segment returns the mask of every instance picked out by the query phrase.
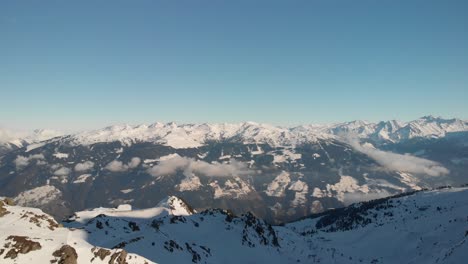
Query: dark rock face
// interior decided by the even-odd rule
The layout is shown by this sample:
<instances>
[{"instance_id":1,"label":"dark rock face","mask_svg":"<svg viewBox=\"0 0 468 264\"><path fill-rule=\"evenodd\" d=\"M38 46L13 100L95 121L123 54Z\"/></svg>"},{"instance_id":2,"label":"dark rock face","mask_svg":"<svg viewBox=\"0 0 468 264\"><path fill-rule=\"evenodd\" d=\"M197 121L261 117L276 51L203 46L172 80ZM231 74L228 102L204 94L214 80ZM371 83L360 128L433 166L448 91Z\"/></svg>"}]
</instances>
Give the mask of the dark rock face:
<instances>
[{"instance_id":1,"label":"dark rock face","mask_svg":"<svg viewBox=\"0 0 468 264\"><path fill-rule=\"evenodd\" d=\"M78 255L77 254L76 250L72 247L68 245L64 245L58 250L53 253L53 257L59 258L51 261L52 263L65 264L77 264Z\"/></svg>"},{"instance_id":2,"label":"dark rock face","mask_svg":"<svg viewBox=\"0 0 468 264\"><path fill-rule=\"evenodd\" d=\"M0 217L5 216L3 215L9 214L9 212L5 206L6 205L5 201L0 200Z\"/></svg>"},{"instance_id":3,"label":"dark rock face","mask_svg":"<svg viewBox=\"0 0 468 264\"><path fill-rule=\"evenodd\" d=\"M6 240L11 242L12 243L7 243L4 247L8 250L4 258L8 258L15 259L18 255L19 254L26 254L31 251L39 250L43 247L39 243L29 239L28 237L22 236L9 236Z\"/></svg>"}]
</instances>

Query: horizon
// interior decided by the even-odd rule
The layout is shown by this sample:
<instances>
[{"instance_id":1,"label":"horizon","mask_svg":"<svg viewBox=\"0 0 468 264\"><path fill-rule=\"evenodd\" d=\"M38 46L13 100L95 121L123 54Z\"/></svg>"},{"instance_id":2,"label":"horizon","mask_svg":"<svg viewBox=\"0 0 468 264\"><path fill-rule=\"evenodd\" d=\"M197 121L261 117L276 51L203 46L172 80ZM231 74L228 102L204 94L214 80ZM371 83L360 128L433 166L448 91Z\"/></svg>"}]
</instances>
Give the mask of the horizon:
<instances>
[{"instance_id":1,"label":"horizon","mask_svg":"<svg viewBox=\"0 0 468 264\"><path fill-rule=\"evenodd\" d=\"M466 31L468 1L415 1L410 3L402 0L387 2L363 0L349 2L319 1L299 1L294 3L279 1L238 1L234 3L206 0L193 3L174 1L145 1L137 2L115 1L81 1L77 3L57 1L25 2L9 1L0 3L0 29L6 36L0 44L0 90L3 99L0 105L0 126L31 130L41 128L80 130L96 129L102 126L129 122L133 124L150 123L154 120L182 123L237 123L252 119L256 122L280 125L337 123L352 120L412 120L430 114L468 119L468 74L468 35Z\"/></svg>"},{"instance_id":2,"label":"horizon","mask_svg":"<svg viewBox=\"0 0 468 264\"><path fill-rule=\"evenodd\" d=\"M371 124L377 124L380 122L396 121L404 124L426 118L431 118L447 120L451 120L455 119L463 121L468 121L467 119L456 117L448 117L428 114L414 119L408 120L395 119L387 120L370 120L358 119L334 122L322 122L300 123L288 125L253 121L251 120L235 122L188 122L166 121L158 121L139 123L133 123L127 122L108 124L102 124L96 127L82 128L77 130L69 129L61 129L52 127L28 128L9 127L2 124L0 124L0 132L16 133L25 135L28 133L39 131L47 131L63 133L65 135L89 131L100 130L107 128L118 126L127 126L134 127L146 125L147 126L158 124L168 125L173 123L178 126L193 125L201 125L205 124L209 125L228 124L238 124L251 123L259 125L270 125L276 127L289 129L302 126L322 126L343 124L362 121Z\"/></svg>"}]
</instances>

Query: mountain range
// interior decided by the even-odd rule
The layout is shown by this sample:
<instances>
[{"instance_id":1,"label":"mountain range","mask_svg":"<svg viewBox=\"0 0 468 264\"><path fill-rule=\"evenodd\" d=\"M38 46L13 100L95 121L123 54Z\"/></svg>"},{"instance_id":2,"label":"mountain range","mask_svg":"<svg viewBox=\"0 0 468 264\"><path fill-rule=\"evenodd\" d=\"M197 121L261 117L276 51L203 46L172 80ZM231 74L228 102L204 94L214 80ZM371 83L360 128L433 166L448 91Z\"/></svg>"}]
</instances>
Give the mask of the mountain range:
<instances>
[{"instance_id":1,"label":"mountain range","mask_svg":"<svg viewBox=\"0 0 468 264\"><path fill-rule=\"evenodd\" d=\"M236 124L193 124L157 123L149 125L119 125L91 131L68 134L47 130L39 130L27 135L19 135L3 130L0 134L0 195L12 197L18 205L38 207L58 219L64 219L74 212L102 206L109 207L127 203L139 208L147 208L167 196L175 195L189 201L196 210L215 208L229 209L238 215L249 212L271 223L290 222L328 209L342 207L354 202L374 199L420 189L444 185L456 186L467 182L468 160L468 121L426 116L410 122L386 121L374 123L359 121L333 124L284 127L248 122Z\"/></svg>"},{"instance_id":2,"label":"mountain range","mask_svg":"<svg viewBox=\"0 0 468 264\"><path fill-rule=\"evenodd\" d=\"M115 208L95 208L74 213L71 217L60 223L38 209L14 205L11 199L0 198L0 258L3 263L120 263L333 263L465 263L468 250L468 187L455 188L445 187L432 190L413 191L395 196L359 203L346 207L312 215L300 220L280 225L271 225L249 213L237 216L228 210L212 209L197 211L181 198L171 196L147 209L134 209L131 205L122 204Z\"/></svg>"}]
</instances>

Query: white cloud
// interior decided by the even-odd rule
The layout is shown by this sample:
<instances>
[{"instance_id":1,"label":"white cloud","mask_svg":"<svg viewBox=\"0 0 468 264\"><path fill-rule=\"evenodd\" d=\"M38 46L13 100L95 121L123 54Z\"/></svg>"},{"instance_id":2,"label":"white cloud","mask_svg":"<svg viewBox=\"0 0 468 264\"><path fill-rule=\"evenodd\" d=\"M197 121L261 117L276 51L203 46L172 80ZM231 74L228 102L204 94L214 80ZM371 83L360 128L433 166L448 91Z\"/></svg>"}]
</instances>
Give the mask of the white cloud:
<instances>
[{"instance_id":1,"label":"white cloud","mask_svg":"<svg viewBox=\"0 0 468 264\"><path fill-rule=\"evenodd\" d=\"M76 164L76 166L74 168L75 171L87 171L93 168L95 164L93 163L95 162L89 161L84 161L86 162Z\"/></svg>"},{"instance_id":2,"label":"white cloud","mask_svg":"<svg viewBox=\"0 0 468 264\"><path fill-rule=\"evenodd\" d=\"M19 155L14 161L16 168L19 169L28 166L31 160L41 160L45 159L44 155L42 154L35 154L27 157Z\"/></svg>"},{"instance_id":3,"label":"white cloud","mask_svg":"<svg viewBox=\"0 0 468 264\"><path fill-rule=\"evenodd\" d=\"M66 176L70 174L71 173L71 169L70 169L66 167L62 167L57 170L53 172L55 173L52 173L57 176Z\"/></svg>"},{"instance_id":4,"label":"white cloud","mask_svg":"<svg viewBox=\"0 0 468 264\"><path fill-rule=\"evenodd\" d=\"M412 173L419 174L423 174L431 176L439 176L444 175L449 173L449 170L444 167L440 164L436 162L429 160L413 156L407 154L403 155L390 152L386 152L381 150L376 149L372 147L361 145L357 139L352 137L348 137L344 139L354 148L359 151L367 155L375 160L380 164L385 167L392 170Z\"/></svg>"},{"instance_id":5,"label":"white cloud","mask_svg":"<svg viewBox=\"0 0 468 264\"><path fill-rule=\"evenodd\" d=\"M14 161L15 165L17 169L22 167L26 167L29 163L29 159L27 157L21 156L17 156L17 157Z\"/></svg>"},{"instance_id":6,"label":"white cloud","mask_svg":"<svg viewBox=\"0 0 468 264\"><path fill-rule=\"evenodd\" d=\"M110 171L113 172L119 172L126 171L128 168L120 161L114 160L105 166L105 169Z\"/></svg>"},{"instance_id":7,"label":"white cloud","mask_svg":"<svg viewBox=\"0 0 468 264\"><path fill-rule=\"evenodd\" d=\"M137 157L133 157L129 163L128 162L128 167L131 168L135 168L141 163L141 159Z\"/></svg>"},{"instance_id":8,"label":"white cloud","mask_svg":"<svg viewBox=\"0 0 468 264\"><path fill-rule=\"evenodd\" d=\"M191 158L176 156L172 158L165 160L161 160L159 164L149 169L148 168L148 173L154 176L164 176L174 174L178 171L183 171L184 175L189 176L193 174L201 175L210 177L219 176L217 177L246 175L247 174L252 173L252 171L248 169L248 164L231 159L229 163L217 163L211 164L204 161L196 160Z\"/></svg>"},{"instance_id":9,"label":"white cloud","mask_svg":"<svg viewBox=\"0 0 468 264\"><path fill-rule=\"evenodd\" d=\"M121 161L115 160L111 161L110 163L105 166L105 169L110 171L113 172L122 172L127 171L130 169L136 168L141 162L141 159L137 157L133 157L130 161L129 163L125 164Z\"/></svg>"},{"instance_id":10,"label":"white cloud","mask_svg":"<svg viewBox=\"0 0 468 264\"><path fill-rule=\"evenodd\" d=\"M373 192L366 193L358 192L354 192L344 193L343 196L343 202L346 206L347 205L358 202L367 201L378 199L391 196L393 194L383 189L381 190L376 190Z\"/></svg>"}]
</instances>

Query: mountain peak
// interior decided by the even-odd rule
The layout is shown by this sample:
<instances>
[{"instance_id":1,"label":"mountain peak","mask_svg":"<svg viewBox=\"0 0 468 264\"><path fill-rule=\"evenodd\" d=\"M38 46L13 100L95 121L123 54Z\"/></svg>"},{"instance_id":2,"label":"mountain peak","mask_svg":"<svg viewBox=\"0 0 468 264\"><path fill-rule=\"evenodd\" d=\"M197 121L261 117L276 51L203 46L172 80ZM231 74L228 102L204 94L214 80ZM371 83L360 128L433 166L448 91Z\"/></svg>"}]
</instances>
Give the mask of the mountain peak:
<instances>
[{"instance_id":1,"label":"mountain peak","mask_svg":"<svg viewBox=\"0 0 468 264\"><path fill-rule=\"evenodd\" d=\"M161 207L169 209L172 215L177 215L175 216L184 215L191 215L195 212L193 208L189 205L182 199L176 196L169 196L159 202L157 206L157 207Z\"/></svg>"}]
</instances>

